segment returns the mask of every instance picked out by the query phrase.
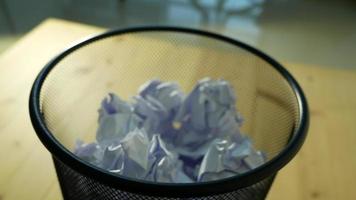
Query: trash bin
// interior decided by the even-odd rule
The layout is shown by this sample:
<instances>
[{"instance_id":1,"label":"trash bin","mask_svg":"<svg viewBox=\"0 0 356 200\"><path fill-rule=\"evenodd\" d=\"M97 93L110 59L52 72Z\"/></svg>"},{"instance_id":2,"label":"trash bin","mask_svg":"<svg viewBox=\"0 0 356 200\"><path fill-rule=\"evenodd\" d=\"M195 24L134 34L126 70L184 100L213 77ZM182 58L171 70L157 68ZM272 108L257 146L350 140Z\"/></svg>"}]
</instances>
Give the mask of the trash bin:
<instances>
[{"instance_id":1,"label":"trash bin","mask_svg":"<svg viewBox=\"0 0 356 200\"><path fill-rule=\"evenodd\" d=\"M192 29L172 27L140 27L109 31L80 42L69 48L50 61L39 74L31 91L29 108L33 126L39 138L52 155L64 200L119 199L167 199L220 199L259 200L265 198L278 171L294 157L302 145L306 136L309 121L307 104L301 88L292 76L278 63L270 57L258 50L241 42L213 33ZM97 111L103 96L113 91L125 99L136 93L137 89L142 83L155 78L166 81L175 81L186 91L190 91L197 81L205 77L222 78L230 83L238 95L237 107L244 118L243 133L250 137L255 147L265 153L267 159L266 163L250 171L232 177L214 181L191 183L158 183L134 179L113 174L82 160L72 153L76 139L93 142L97 126Z\"/></svg>"}]
</instances>

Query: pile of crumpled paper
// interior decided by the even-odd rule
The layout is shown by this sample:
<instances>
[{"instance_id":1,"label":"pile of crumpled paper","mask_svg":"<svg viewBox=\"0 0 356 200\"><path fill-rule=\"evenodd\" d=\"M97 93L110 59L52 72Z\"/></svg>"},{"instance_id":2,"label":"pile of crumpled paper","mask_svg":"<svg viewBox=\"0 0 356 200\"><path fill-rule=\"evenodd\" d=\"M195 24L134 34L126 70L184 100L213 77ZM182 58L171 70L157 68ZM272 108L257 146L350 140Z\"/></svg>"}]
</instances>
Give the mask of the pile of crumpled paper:
<instances>
[{"instance_id":1,"label":"pile of crumpled paper","mask_svg":"<svg viewBox=\"0 0 356 200\"><path fill-rule=\"evenodd\" d=\"M199 81L189 95L185 95L176 83L157 80L152 80L141 86L137 96L132 97L132 102L125 102L112 93L102 101L98 119L99 125L96 135L96 141L88 144L78 140L73 153L87 162L116 174L132 178L157 182L188 183L216 180L229 177L246 172L263 164L267 159L261 151L256 151L248 137L241 134L240 129L243 121L236 108L236 97L232 88L227 81L206 78Z\"/></svg>"}]
</instances>

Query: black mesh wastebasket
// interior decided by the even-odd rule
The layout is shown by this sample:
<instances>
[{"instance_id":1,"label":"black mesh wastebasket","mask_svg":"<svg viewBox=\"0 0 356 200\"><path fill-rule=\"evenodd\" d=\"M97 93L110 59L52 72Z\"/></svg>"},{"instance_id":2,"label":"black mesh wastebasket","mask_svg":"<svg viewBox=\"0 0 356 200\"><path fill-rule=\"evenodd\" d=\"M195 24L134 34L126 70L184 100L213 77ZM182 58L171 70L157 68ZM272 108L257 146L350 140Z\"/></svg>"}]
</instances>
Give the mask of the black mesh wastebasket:
<instances>
[{"instance_id":1,"label":"black mesh wastebasket","mask_svg":"<svg viewBox=\"0 0 356 200\"><path fill-rule=\"evenodd\" d=\"M243 43L215 34L191 29L167 27L141 27L112 31L90 38L71 47L50 61L40 73L33 86L30 99L30 114L34 129L42 142L52 154L63 196L65 200L136 199L220 199L256 200L265 198L277 172L294 157L304 141L308 126L308 112L305 98L299 86L293 78L281 65L265 54ZM76 140L93 141L97 127L98 108L102 99L111 91L126 99L135 94L140 85L149 80L156 78L166 81L176 81L185 92L190 91L197 81L205 77L223 78L231 84L238 96L237 107L244 118L242 132L250 137L256 149L263 151L267 158L267 162L261 166L248 172L229 178L208 182L180 184L176 183L156 183L128 178L110 173L86 162L75 156L72 152Z\"/></svg>"}]
</instances>

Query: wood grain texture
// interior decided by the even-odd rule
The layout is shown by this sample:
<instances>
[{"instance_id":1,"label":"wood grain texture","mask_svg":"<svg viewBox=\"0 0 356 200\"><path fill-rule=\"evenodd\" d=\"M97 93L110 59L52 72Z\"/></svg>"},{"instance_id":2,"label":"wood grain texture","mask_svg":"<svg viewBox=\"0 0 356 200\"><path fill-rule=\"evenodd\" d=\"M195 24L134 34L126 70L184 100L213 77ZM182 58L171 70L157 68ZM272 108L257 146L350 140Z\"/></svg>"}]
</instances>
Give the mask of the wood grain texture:
<instances>
[{"instance_id":1,"label":"wood grain texture","mask_svg":"<svg viewBox=\"0 0 356 200\"><path fill-rule=\"evenodd\" d=\"M80 39L103 31L103 29L64 21L51 19L46 21L23 38L13 47L0 56L0 194L0 200L25 199L35 200L48 199L55 200L61 198L59 189L50 155L37 138L31 126L27 108L29 91L35 77L47 61L70 44ZM310 133L303 148L296 158L279 173L269 195L268 199L274 200L321 199L332 200L336 199L349 200L356 199L356 192L353 188L356 184L356 145L356 93L352 92L356 81L356 71L330 69L294 64L286 64L287 67L301 84L307 96L309 102L311 113Z\"/></svg>"}]
</instances>

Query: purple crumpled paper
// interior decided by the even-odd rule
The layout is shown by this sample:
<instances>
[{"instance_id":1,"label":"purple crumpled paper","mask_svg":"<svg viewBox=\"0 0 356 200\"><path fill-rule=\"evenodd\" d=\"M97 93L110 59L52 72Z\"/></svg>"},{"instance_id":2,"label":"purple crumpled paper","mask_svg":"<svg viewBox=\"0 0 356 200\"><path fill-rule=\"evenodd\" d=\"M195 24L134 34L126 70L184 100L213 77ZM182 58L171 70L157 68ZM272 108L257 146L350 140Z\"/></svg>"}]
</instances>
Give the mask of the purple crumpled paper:
<instances>
[{"instance_id":1,"label":"purple crumpled paper","mask_svg":"<svg viewBox=\"0 0 356 200\"><path fill-rule=\"evenodd\" d=\"M194 181L182 172L182 168L183 164L181 160L178 159L178 155L168 150L165 143L158 134L155 134L152 139L149 151L149 157L148 155L150 169L147 174L145 179L157 182L173 182L177 183L178 182L183 183L181 182L188 183Z\"/></svg>"},{"instance_id":2,"label":"purple crumpled paper","mask_svg":"<svg viewBox=\"0 0 356 200\"><path fill-rule=\"evenodd\" d=\"M130 104L125 102L118 97L114 94L110 93L108 97L103 100L101 104L101 108L99 110L99 125L96 136L96 139L99 144L108 145L119 141L129 132L137 128L140 121L140 118L133 113L133 108Z\"/></svg>"},{"instance_id":3,"label":"purple crumpled paper","mask_svg":"<svg viewBox=\"0 0 356 200\"><path fill-rule=\"evenodd\" d=\"M172 125L172 121L179 109L183 101L184 97L183 93L180 91L179 87L176 83L168 82L162 82L158 80L152 80L141 86L139 90L139 95L133 97L134 101L134 112L142 119L143 123L142 125L148 133L150 138L155 134L159 133L162 138L170 138L174 137L175 133L175 129Z\"/></svg>"},{"instance_id":4,"label":"purple crumpled paper","mask_svg":"<svg viewBox=\"0 0 356 200\"><path fill-rule=\"evenodd\" d=\"M80 140L77 140L75 144L74 151L73 153L82 159L86 161L95 165L100 165L100 162L102 157L104 153L104 149L103 149L96 143L95 142L91 143L87 143L87 144Z\"/></svg>"},{"instance_id":5,"label":"purple crumpled paper","mask_svg":"<svg viewBox=\"0 0 356 200\"><path fill-rule=\"evenodd\" d=\"M228 82L223 80L213 80L206 78L198 82L198 83L191 93L188 95L175 118L175 121L182 124L181 132L184 134L178 134L178 137L175 141L175 145L179 154L196 158L205 154L212 141L217 138L224 138L229 137L234 134L239 133L239 128L241 125L242 119L235 109L236 98L234 93Z\"/></svg>"},{"instance_id":6,"label":"purple crumpled paper","mask_svg":"<svg viewBox=\"0 0 356 200\"><path fill-rule=\"evenodd\" d=\"M146 175L148 168L148 150L150 143L148 138L146 132L142 129L135 128L134 130L126 134L126 136L117 143L113 143L110 145L101 145L98 143L83 144L83 142L77 142L74 153L79 157L88 162L111 172L133 178L143 179Z\"/></svg>"},{"instance_id":7,"label":"purple crumpled paper","mask_svg":"<svg viewBox=\"0 0 356 200\"><path fill-rule=\"evenodd\" d=\"M86 144L81 141L77 141L74 151L75 155L92 164L115 174L137 179L142 179L155 182L186 183L216 180L229 177L249 171L263 164L266 160L265 154L254 149L250 140L239 132L243 122L242 118L236 108L236 97L232 88L227 81L206 78L199 81L191 93L185 96L177 84L172 82L164 82L157 80L150 81L141 86L137 95L132 98L132 103L124 101L111 92L102 102L99 111L99 125L96 136L96 142Z\"/></svg>"},{"instance_id":8,"label":"purple crumpled paper","mask_svg":"<svg viewBox=\"0 0 356 200\"><path fill-rule=\"evenodd\" d=\"M256 168L264 163L265 161L264 155L259 151L255 151L250 141L247 137L243 137L241 141L235 142L224 140L218 139L214 141L205 155L203 160L201 164L200 170L198 176L198 181L207 181L216 180L233 176L234 175L243 173Z\"/></svg>"}]
</instances>

